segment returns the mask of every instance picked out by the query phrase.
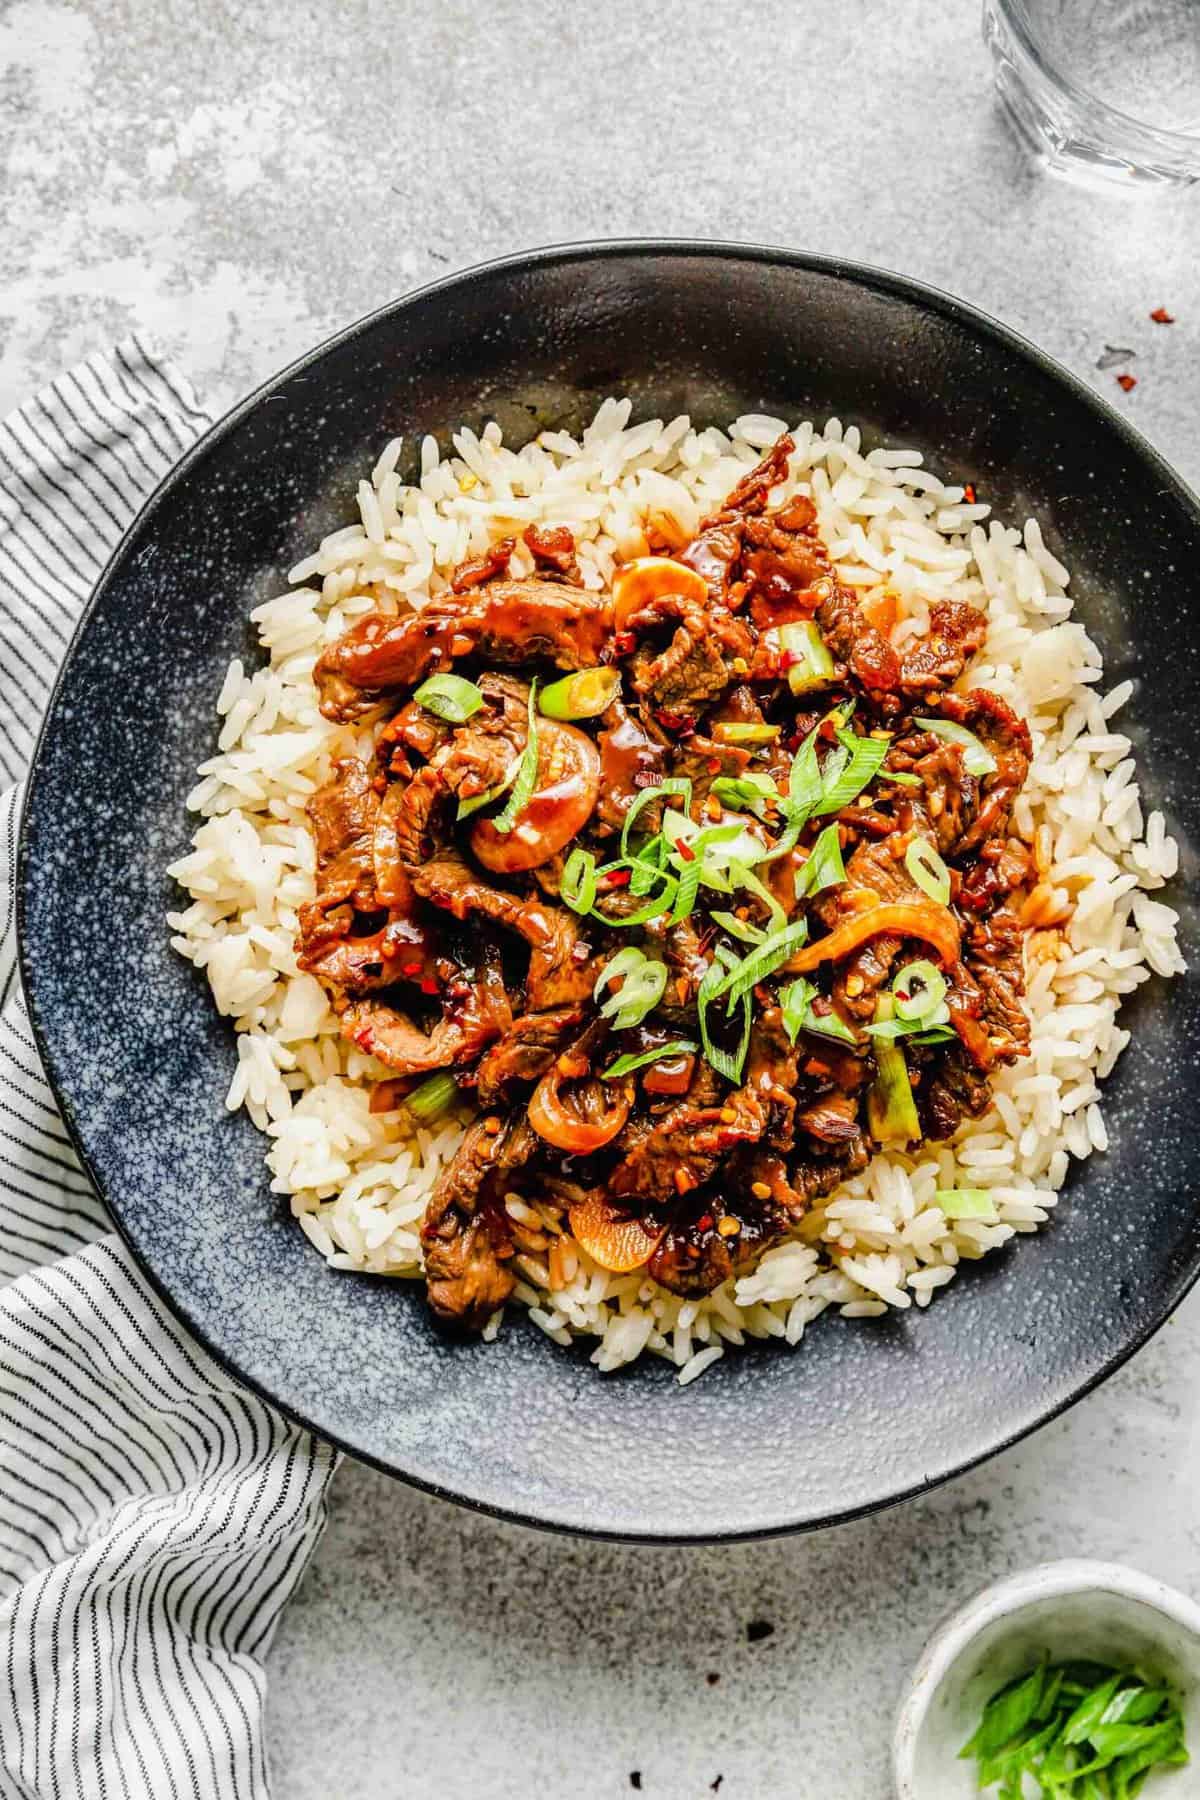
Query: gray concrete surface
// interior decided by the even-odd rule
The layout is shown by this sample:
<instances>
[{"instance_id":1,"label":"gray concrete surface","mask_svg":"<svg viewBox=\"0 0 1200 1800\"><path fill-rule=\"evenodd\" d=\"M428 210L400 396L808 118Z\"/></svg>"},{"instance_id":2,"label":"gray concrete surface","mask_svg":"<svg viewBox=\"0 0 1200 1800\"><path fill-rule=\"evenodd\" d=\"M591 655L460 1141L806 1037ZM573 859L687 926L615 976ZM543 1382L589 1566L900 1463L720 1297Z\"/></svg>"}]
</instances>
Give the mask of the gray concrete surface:
<instances>
[{"instance_id":1,"label":"gray concrete surface","mask_svg":"<svg viewBox=\"0 0 1200 1800\"><path fill-rule=\"evenodd\" d=\"M1193 483L1200 483L1200 194L1145 204L1049 182L1026 164L994 109L972 0L769 0L744 11L678 0L611 0L601 9L561 0L294 0L0 0L0 412L74 359L136 324L167 342L212 405L221 406L333 328L429 276L522 246L593 235L671 233L771 240L878 262L948 287L1031 335L1117 402ZM1199 1591L1200 1304L1193 1302L1132 1366L1038 1438L923 1502L811 1539L731 1549L636 1551L537 1536L450 1509L349 1464L338 1475L329 1531L273 1648L269 1718L278 1800L437 1798L441 1800L602 1800L636 1791L670 1800L884 1800L889 1719L905 1672L939 1613L993 1575L1040 1557L1083 1552L1126 1559ZM1106 344L1130 347L1138 387L1126 397L1096 364ZM1147 314L1165 302L1179 323L1155 327ZM748 1643L754 1620L775 1631Z\"/></svg>"}]
</instances>

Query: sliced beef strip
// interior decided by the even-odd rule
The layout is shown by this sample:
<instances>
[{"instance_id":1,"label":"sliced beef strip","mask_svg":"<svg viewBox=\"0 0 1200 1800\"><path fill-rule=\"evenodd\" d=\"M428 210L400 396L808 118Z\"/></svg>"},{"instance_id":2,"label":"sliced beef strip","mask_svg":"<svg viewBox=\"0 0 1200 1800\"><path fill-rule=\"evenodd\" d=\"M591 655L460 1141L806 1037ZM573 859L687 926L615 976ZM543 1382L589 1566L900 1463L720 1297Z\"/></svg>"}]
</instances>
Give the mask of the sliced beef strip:
<instances>
[{"instance_id":1,"label":"sliced beef strip","mask_svg":"<svg viewBox=\"0 0 1200 1800\"><path fill-rule=\"evenodd\" d=\"M568 671L596 666L610 639L611 619L607 603L595 595L535 576L516 580L497 579L465 594L447 593L431 601L421 613L367 615L325 650L313 671L325 716L338 720L351 719L375 706L388 691L417 684L434 669L446 667L457 657L475 653L494 663L527 663L545 659Z\"/></svg>"},{"instance_id":2,"label":"sliced beef strip","mask_svg":"<svg viewBox=\"0 0 1200 1800\"><path fill-rule=\"evenodd\" d=\"M997 769L982 778L982 799L976 816L956 848L960 854L983 844L988 838L1007 832L1012 805L1027 777L1033 747L1026 722L1017 716L1001 697L988 689L976 688L963 693L944 693L938 698L937 713L972 730L997 761Z\"/></svg>"},{"instance_id":3,"label":"sliced beef strip","mask_svg":"<svg viewBox=\"0 0 1200 1800\"><path fill-rule=\"evenodd\" d=\"M987 631L987 616L977 608L964 601L938 601L931 606L929 633L906 649L900 667L899 684L906 697L913 703L951 686L961 674L967 662L982 647Z\"/></svg>"},{"instance_id":4,"label":"sliced beef strip","mask_svg":"<svg viewBox=\"0 0 1200 1800\"><path fill-rule=\"evenodd\" d=\"M509 676L487 673L480 676L478 684L486 704L463 725L455 728L431 759L431 765L448 791L461 801L473 799L501 785L507 779L517 758L523 753L528 738L528 685Z\"/></svg>"},{"instance_id":5,"label":"sliced beef strip","mask_svg":"<svg viewBox=\"0 0 1200 1800\"><path fill-rule=\"evenodd\" d=\"M515 547L515 540L512 536L495 541L482 555L466 559L457 566L451 575L451 591L457 595L492 581L507 571L508 564Z\"/></svg>"},{"instance_id":6,"label":"sliced beef strip","mask_svg":"<svg viewBox=\"0 0 1200 1800\"><path fill-rule=\"evenodd\" d=\"M573 533L565 526L548 526L532 524L523 532L523 541L539 567L549 570L563 580L576 584L581 582Z\"/></svg>"},{"instance_id":7,"label":"sliced beef strip","mask_svg":"<svg viewBox=\"0 0 1200 1800\"><path fill-rule=\"evenodd\" d=\"M418 895L463 921L477 913L519 933L531 947L525 998L529 1011L544 1011L560 1005L576 1004L590 996L595 979L590 941L585 937L583 924L574 914L540 899L523 900L514 894L490 887L459 857L449 852L410 872L414 888Z\"/></svg>"},{"instance_id":8,"label":"sliced beef strip","mask_svg":"<svg viewBox=\"0 0 1200 1800\"><path fill-rule=\"evenodd\" d=\"M584 1008L578 1005L558 1007L546 1012L525 1014L517 1018L505 1035L484 1054L477 1067L477 1096L482 1106L491 1107L505 1103L512 1085L534 1083L546 1073L583 1021Z\"/></svg>"},{"instance_id":9,"label":"sliced beef strip","mask_svg":"<svg viewBox=\"0 0 1200 1800\"><path fill-rule=\"evenodd\" d=\"M932 1140L952 1137L964 1118L981 1116L990 1105L991 1091L987 1076L973 1065L965 1051L956 1045L934 1056L915 1092L923 1136Z\"/></svg>"},{"instance_id":10,"label":"sliced beef strip","mask_svg":"<svg viewBox=\"0 0 1200 1800\"><path fill-rule=\"evenodd\" d=\"M393 1007L377 1000L353 1000L340 1015L342 1034L360 1049L403 1074L423 1074L442 1068L472 1062L490 1041L503 1035L512 1026L512 1008L504 986L498 956L489 948L481 955L474 975L460 984L465 990L461 997L446 1000L433 1031L426 1033Z\"/></svg>"},{"instance_id":11,"label":"sliced beef strip","mask_svg":"<svg viewBox=\"0 0 1200 1800\"><path fill-rule=\"evenodd\" d=\"M606 709L598 741L601 763L601 783L596 820L610 830L618 831L623 827L626 814L641 792L660 783L666 774L671 749L661 732L628 707L618 698ZM639 816L638 822L653 830L649 806Z\"/></svg>"},{"instance_id":12,"label":"sliced beef strip","mask_svg":"<svg viewBox=\"0 0 1200 1800\"><path fill-rule=\"evenodd\" d=\"M745 1072L745 1085L753 1091L768 1109L768 1123L763 1140L776 1148L789 1151L794 1143L796 1119L796 1088L798 1083L800 1054L789 1038L779 1006L770 1004L757 1011L752 1027Z\"/></svg>"},{"instance_id":13,"label":"sliced beef strip","mask_svg":"<svg viewBox=\"0 0 1200 1800\"><path fill-rule=\"evenodd\" d=\"M627 621L627 629L638 637L665 624L676 627L668 644L662 650L646 644L632 657L631 672L634 690L649 702L658 717L666 715L689 720L721 694L735 676L738 661L747 670L754 653L754 641L746 624L735 616L670 593L656 597Z\"/></svg>"},{"instance_id":14,"label":"sliced beef strip","mask_svg":"<svg viewBox=\"0 0 1200 1800\"><path fill-rule=\"evenodd\" d=\"M1025 930L1017 916L1001 910L985 922L971 926L966 935L963 959L983 994L982 1018L995 1059L1008 1063L1029 1052L1030 1021L1023 1003Z\"/></svg>"},{"instance_id":15,"label":"sliced beef strip","mask_svg":"<svg viewBox=\"0 0 1200 1800\"><path fill-rule=\"evenodd\" d=\"M490 1130L488 1120L479 1120L468 1131L454 1159L437 1181L421 1229L429 1302L437 1317L470 1330L481 1330L493 1312L509 1298L516 1280L506 1261L512 1250L501 1191L504 1181L531 1156L537 1141L525 1120L505 1124L498 1133Z\"/></svg>"},{"instance_id":16,"label":"sliced beef strip","mask_svg":"<svg viewBox=\"0 0 1200 1800\"><path fill-rule=\"evenodd\" d=\"M610 1175L610 1192L664 1204L709 1181L737 1143L761 1139L768 1121L768 1110L761 1097L748 1086L734 1091L717 1103L697 1104L691 1093L685 1101L669 1109L647 1129L623 1133L620 1142L626 1153Z\"/></svg>"},{"instance_id":17,"label":"sliced beef strip","mask_svg":"<svg viewBox=\"0 0 1200 1800\"><path fill-rule=\"evenodd\" d=\"M369 767L353 757L335 761L330 780L313 794L306 809L316 848L317 907L323 911L351 900L365 909L374 903L374 830L380 799Z\"/></svg>"},{"instance_id":18,"label":"sliced beef strip","mask_svg":"<svg viewBox=\"0 0 1200 1800\"><path fill-rule=\"evenodd\" d=\"M895 740L890 747L885 769L918 775L922 785L921 809L932 828L939 851L946 857L955 853L975 815L979 796L979 783L963 767L963 751L959 745L945 742L932 733L915 730Z\"/></svg>"}]
</instances>

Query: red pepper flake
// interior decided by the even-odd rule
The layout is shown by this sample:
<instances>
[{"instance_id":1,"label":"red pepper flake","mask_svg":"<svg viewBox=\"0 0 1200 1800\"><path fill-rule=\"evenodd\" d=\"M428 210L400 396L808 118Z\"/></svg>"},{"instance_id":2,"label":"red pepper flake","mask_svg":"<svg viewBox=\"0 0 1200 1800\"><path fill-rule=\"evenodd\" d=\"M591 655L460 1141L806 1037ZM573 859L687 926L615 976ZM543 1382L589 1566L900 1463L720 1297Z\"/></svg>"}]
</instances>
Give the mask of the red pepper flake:
<instances>
[{"instance_id":1,"label":"red pepper flake","mask_svg":"<svg viewBox=\"0 0 1200 1800\"><path fill-rule=\"evenodd\" d=\"M691 848L682 838L674 840L674 847L684 861L690 863L695 861L695 853Z\"/></svg>"},{"instance_id":2,"label":"red pepper flake","mask_svg":"<svg viewBox=\"0 0 1200 1800\"><path fill-rule=\"evenodd\" d=\"M1118 384L1124 392L1129 393L1137 386L1137 378L1127 373L1118 374L1116 378Z\"/></svg>"},{"instance_id":3,"label":"red pepper flake","mask_svg":"<svg viewBox=\"0 0 1200 1800\"><path fill-rule=\"evenodd\" d=\"M715 757L708 759L706 765L707 771L711 774L718 775L722 768L722 762L720 758Z\"/></svg>"},{"instance_id":4,"label":"red pepper flake","mask_svg":"<svg viewBox=\"0 0 1200 1800\"><path fill-rule=\"evenodd\" d=\"M714 1224L714 1216L710 1213L706 1211L697 1221L697 1229L701 1231L708 1231L712 1229Z\"/></svg>"},{"instance_id":5,"label":"red pepper flake","mask_svg":"<svg viewBox=\"0 0 1200 1800\"><path fill-rule=\"evenodd\" d=\"M785 649L780 654L777 660L779 671L785 672L797 664L805 660L799 653L789 649Z\"/></svg>"},{"instance_id":6,"label":"red pepper flake","mask_svg":"<svg viewBox=\"0 0 1200 1800\"><path fill-rule=\"evenodd\" d=\"M965 501L969 504L975 504L976 500L976 489L973 483L968 482L964 484L963 492Z\"/></svg>"},{"instance_id":7,"label":"red pepper flake","mask_svg":"<svg viewBox=\"0 0 1200 1800\"><path fill-rule=\"evenodd\" d=\"M432 996L438 994L439 990L439 986L437 981L430 976L421 980L419 984L422 993Z\"/></svg>"},{"instance_id":8,"label":"red pepper flake","mask_svg":"<svg viewBox=\"0 0 1200 1800\"><path fill-rule=\"evenodd\" d=\"M625 630L616 634L613 641L613 647L618 656L628 655L633 649L636 643L636 636L632 633Z\"/></svg>"},{"instance_id":9,"label":"red pepper flake","mask_svg":"<svg viewBox=\"0 0 1200 1800\"><path fill-rule=\"evenodd\" d=\"M402 973L412 976L421 974L422 965L419 960L412 960L402 965Z\"/></svg>"},{"instance_id":10,"label":"red pepper flake","mask_svg":"<svg viewBox=\"0 0 1200 1800\"><path fill-rule=\"evenodd\" d=\"M354 1035L354 1041L360 1049L367 1053L372 1051L374 1039L373 1030L369 1027L365 1027Z\"/></svg>"},{"instance_id":11,"label":"red pepper flake","mask_svg":"<svg viewBox=\"0 0 1200 1800\"><path fill-rule=\"evenodd\" d=\"M1164 306L1159 306L1151 312L1149 316L1153 322L1164 325L1173 324L1175 319Z\"/></svg>"},{"instance_id":12,"label":"red pepper flake","mask_svg":"<svg viewBox=\"0 0 1200 1800\"><path fill-rule=\"evenodd\" d=\"M611 872L605 879L605 888L621 888L629 885L631 878L631 871L627 869L618 869Z\"/></svg>"}]
</instances>

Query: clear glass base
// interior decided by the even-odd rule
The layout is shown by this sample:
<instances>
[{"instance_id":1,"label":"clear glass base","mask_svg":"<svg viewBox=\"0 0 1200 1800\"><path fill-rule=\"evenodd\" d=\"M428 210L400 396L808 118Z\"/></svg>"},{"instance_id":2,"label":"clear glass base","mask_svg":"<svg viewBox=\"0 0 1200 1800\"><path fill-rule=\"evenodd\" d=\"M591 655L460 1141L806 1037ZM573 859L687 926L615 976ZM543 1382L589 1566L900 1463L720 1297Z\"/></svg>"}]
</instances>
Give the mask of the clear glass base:
<instances>
[{"instance_id":1,"label":"clear glass base","mask_svg":"<svg viewBox=\"0 0 1200 1800\"><path fill-rule=\"evenodd\" d=\"M1086 185L1109 188L1114 185L1147 193L1184 188L1200 178L1200 140L1142 125L1076 89L1046 66L1011 18L1003 0L983 0L983 35L993 60L996 91L1022 143L1049 173Z\"/></svg>"}]
</instances>

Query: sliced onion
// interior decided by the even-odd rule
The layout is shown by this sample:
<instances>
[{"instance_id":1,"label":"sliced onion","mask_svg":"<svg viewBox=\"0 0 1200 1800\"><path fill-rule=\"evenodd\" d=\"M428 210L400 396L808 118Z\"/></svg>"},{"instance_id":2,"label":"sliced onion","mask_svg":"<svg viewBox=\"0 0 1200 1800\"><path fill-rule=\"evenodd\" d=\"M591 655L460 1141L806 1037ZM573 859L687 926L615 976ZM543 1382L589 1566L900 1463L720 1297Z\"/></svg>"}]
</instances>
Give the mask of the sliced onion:
<instances>
[{"instance_id":1,"label":"sliced onion","mask_svg":"<svg viewBox=\"0 0 1200 1800\"><path fill-rule=\"evenodd\" d=\"M841 960L871 938L880 934L920 938L934 946L944 967L956 961L959 953L960 935L958 923L947 908L922 902L890 902L869 906L847 918L823 938L799 951L788 960L788 972L803 973L828 960Z\"/></svg>"},{"instance_id":2,"label":"sliced onion","mask_svg":"<svg viewBox=\"0 0 1200 1800\"><path fill-rule=\"evenodd\" d=\"M938 852L928 840L923 838L914 838L908 847L905 857L906 868L914 883L937 904L944 907L950 903L951 883L948 868Z\"/></svg>"},{"instance_id":3,"label":"sliced onion","mask_svg":"<svg viewBox=\"0 0 1200 1800\"><path fill-rule=\"evenodd\" d=\"M614 621L617 630L623 629L629 619L653 601L667 595L674 595L703 605L708 599L708 588L704 578L689 566L666 557L649 556L635 559L617 569L612 582Z\"/></svg>"},{"instance_id":4,"label":"sliced onion","mask_svg":"<svg viewBox=\"0 0 1200 1800\"><path fill-rule=\"evenodd\" d=\"M624 1216L617 1212L600 1193L592 1193L584 1200L570 1207L568 1215L572 1236L600 1267L617 1274L628 1273L645 1266L666 1233L666 1224L649 1226L636 1216Z\"/></svg>"},{"instance_id":5,"label":"sliced onion","mask_svg":"<svg viewBox=\"0 0 1200 1800\"><path fill-rule=\"evenodd\" d=\"M598 1081L590 1084L605 1098L604 1105L593 1117L585 1118L565 1103L559 1090L563 1078L556 1063L539 1082L529 1100L527 1114L530 1125L546 1142L570 1154L587 1155L602 1147L618 1135L627 1120L632 1104L632 1083L627 1083L618 1089L604 1090Z\"/></svg>"}]
</instances>

